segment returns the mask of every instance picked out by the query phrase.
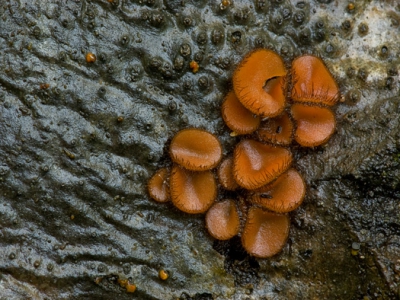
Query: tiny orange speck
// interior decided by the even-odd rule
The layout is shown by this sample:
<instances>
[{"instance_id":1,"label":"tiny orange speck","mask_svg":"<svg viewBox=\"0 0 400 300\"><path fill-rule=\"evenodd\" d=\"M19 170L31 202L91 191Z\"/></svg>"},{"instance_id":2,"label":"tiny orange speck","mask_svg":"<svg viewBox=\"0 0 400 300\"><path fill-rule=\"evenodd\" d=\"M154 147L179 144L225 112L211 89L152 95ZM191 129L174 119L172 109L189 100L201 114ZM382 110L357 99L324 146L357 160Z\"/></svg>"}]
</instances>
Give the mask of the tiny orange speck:
<instances>
[{"instance_id":1,"label":"tiny orange speck","mask_svg":"<svg viewBox=\"0 0 400 300\"><path fill-rule=\"evenodd\" d=\"M99 283L103 280L102 279L101 277L96 277L94 281L96 284L101 284Z\"/></svg>"},{"instance_id":2,"label":"tiny orange speck","mask_svg":"<svg viewBox=\"0 0 400 300\"><path fill-rule=\"evenodd\" d=\"M169 276L168 272L167 272L164 270L160 270L159 273L159 278L162 280L167 280Z\"/></svg>"},{"instance_id":3,"label":"tiny orange speck","mask_svg":"<svg viewBox=\"0 0 400 300\"><path fill-rule=\"evenodd\" d=\"M128 280L126 279L118 279L118 283L119 283L121 287L126 287L127 283L128 285Z\"/></svg>"},{"instance_id":4,"label":"tiny orange speck","mask_svg":"<svg viewBox=\"0 0 400 300\"><path fill-rule=\"evenodd\" d=\"M88 52L86 55L86 61L89 63L94 63L96 60L96 55L94 53Z\"/></svg>"},{"instance_id":5,"label":"tiny orange speck","mask_svg":"<svg viewBox=\"0 0 400 300\"><path fill-rule=\"evenodd\" d=\"M199 69L199 65L196 61L192 60L190 63L190 68L191 68L193 73L197 73Z\"/></svg>"},{"instance_id":6,"label":"tiny orange speck","mask_svg":"<svg viewBox=\"0 0 400 300\"><path fill-rule=\"evenodd\" d=\"M126 291L129 293L134 293L136 290L136 285L132 284L128 282L126 285Z\"/></svg>"}]
</instances>

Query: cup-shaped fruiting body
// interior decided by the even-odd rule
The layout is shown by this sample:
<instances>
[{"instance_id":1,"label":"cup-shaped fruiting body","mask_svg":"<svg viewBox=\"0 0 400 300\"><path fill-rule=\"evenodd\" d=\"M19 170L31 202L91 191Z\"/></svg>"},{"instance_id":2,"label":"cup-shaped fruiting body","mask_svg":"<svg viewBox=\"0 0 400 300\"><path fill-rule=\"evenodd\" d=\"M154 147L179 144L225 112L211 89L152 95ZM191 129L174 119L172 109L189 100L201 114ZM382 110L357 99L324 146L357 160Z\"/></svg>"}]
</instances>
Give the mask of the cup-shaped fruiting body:
<instances>
[{"instance_id":1,"label":"cup-shaped fruiting body","mask_svg":"<svg viewBox=\"0 0 400 300\"><path fill-rule=\"evenodd\" d=\"M283 111L285 104L285 93L284 95L286 69L282 58L276 53L270 50L264 49L259 49L252 52L246 57L241 62L237 68L233 76L233 83L234 91L240 102L249 110L253 113L265 117L273 117L278 115Z\"/></svg>"},{"instance_id":2,"label":"cup-shaped fruiting body","mask_svg":"<svg viewBox=\"0 0 400 300\"><path fill-rule=\"evenodd\" d=\"M298 102L309 102L330 105L334 105L339 99L339 89L335 80L321 59L311 55L305 55L297 58L292 62L292 77L293 85L291 95L292 100Z\"/></svg>"},{"instance_id":3,"label":"cup-shaped fruiting body","mask_svg":"<svg viewBox=\"0 0 400 300\"><path fill-rule=\"evenodd\" d=\"M227 126L233 131L239 134L249 134L255 131L258 127L260 123L260 117L255 115L250 111L244 107L242 103L238 100L234 92L230 91L225 98L221 108L222 116Z\"/></svg>"},{"instance_id":4,"label":"cup-shaped fruiting body","mask_svg":"<svg viewBox=\"0 0 400 300\"><path fill-rule=\"evenodd\" d=\"M172 203L181 211L192 214L203 213L207 211L211 206L213 204L217 194L217 187L215 179L211 171L204 171L194 172L177 165L174 165L171 172L170 179L170 191Z\"/></svg>"},{"instance_id":5,"label":"cup-shaped fruiting body","mask_svg":"<svg viewBox=\"0 0 400 300\"><path fill-rule=\"evenodd\" d=\"M221 159L222 155L222 149L219 141L215 136L208 132L200 129L196 129L185 129L180 131L175 135L170 144L170 155L173 161L178 164L189 170L198 171L207 170L215 167Z\"/></svg>"},{"instance_id":6,"label":"cup-shaped fruiting body","mask_svg":"<svg viewBox=\"0 0 400 300\"><path fill-rule=\"evenodd\" d=\"M250 254L256 257L263 258L271 257L281 251L285 244L289 234L290 222L288 215L281 215L270 212L264 211L260 208L252 207L249 210L246 222L242 234L242 244L245 250Z\"/></svg>"},{"instance_id":7,"label":"cup-shaped fruiting body","mask_svg":"<svg viewBox=\"0 0 400 300\"><path fill-rule=\"evenodd\" d=\"M169 186L168 177L169 173L167 169L165 168L161 168L152 176L148 183L148 190L150 197L156 201L161 203L169 201L170 197Z\"/></svg>"},{"instance_id":8,"label":"cup-shaped fruiting body","mask_svg":"<svg viewBox=\"0 0 400 300\"><path fill-rule=\"evenodd\" d=\"M219 240L227 240L238 234L240 225L240 221L238 211L235 202L232 200L224 200L224 201L216 203L209 209L206 215L205 219L207 228L210 235Z\"/></svg>"},{"instance_id":9,"label":"cup-shaped fruiting body","mask_svg":"<svg viewBox=\"0 0 400 300\"><path fill-rule=\"evenodd\" d=\"M288 149L281 147L268 145L252 140L248 139L246 140L242 140L236 147L234 151L234 162L233 171L236 182L243 187L250 190L256 189L272 181L289 168L292 161L292 154Z\"/></svg>"},{"instance_id":10,"label":"cup-shaped fruiting body","mask_svg":"<svg viewBox=\"0 0 400 300\"><path fill-rule=\"evenodd\" d=\"M235 180L234 176L233 175L233 159L232 157L228 157L223 160L218 168L218 171L217 171L219 183L223 186L224 189L232 191L238 188L239 188L239 186Z\"/></svg>"},{"instance_id":11,"label":"cup-shaped fruiting body","mask_svg":"<svg viewBox=\"0 0 400 300\"><path fill-rule=\"evenodd\" d=\"M294 128L293 123L287 112L285 112L279 116L262 121L258 130L257 129L257 134L260 140L267 142L270 142L274 144L288 146L292 141Z\"/></svg>"},{"instance_id":12,"label":"cup-shaped fruiting body","mask_svg":"<svg viewBox=\"0 0 400 300\"><path fill-rule=\"evenodd\" d=\"M303 179L299 173L294 169L292 168L278 177L275 181L252 192L249 198L250 202L260 205L269 210L279 213L287 213L299 207L303 200L305 195L305 184Z\"/></svg>"},{"instance_id":13,"label":"cup-shaped fruiting body","mask_svg":"<svg viewBox=\"0 0 400 300\"><path fill-rule=\"evenodd\" d=\"M316 106L311 106L304 104L296 103L291 106L291 113L296 125L294 137L298 144L305 147L315 147L323 144L328 141L331 136L334 132L336 125L334 113L329 108Z\"/></svg>"}]
</instances>

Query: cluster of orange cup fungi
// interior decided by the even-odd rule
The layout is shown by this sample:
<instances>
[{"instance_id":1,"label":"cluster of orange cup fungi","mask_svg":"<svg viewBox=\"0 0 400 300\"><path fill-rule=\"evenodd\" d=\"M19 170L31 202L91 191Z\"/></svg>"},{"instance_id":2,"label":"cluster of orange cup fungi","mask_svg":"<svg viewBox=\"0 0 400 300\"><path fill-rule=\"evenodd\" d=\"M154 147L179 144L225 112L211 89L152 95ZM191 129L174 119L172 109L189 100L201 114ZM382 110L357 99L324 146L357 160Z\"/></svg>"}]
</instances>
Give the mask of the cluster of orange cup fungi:
<instances>
[{"instance_id":1,"label":"cluster of orange cup fungi","mask_svg":"<svg viewBox=\"0 0 400 300\"><path fill-rule=\"evenodd\" d=\"M333 133L336 125L335 118L331 108L339 100L339 88L333 77L320 58L310 55L301 56L293 60L289 73L280 55L270 50L260 49L252 52L242 60L233 75L233 90L228 93L221 107L223 120L232 131L231 136L238 137L239 141L232 154L223 159L221 143L213 134L200 129L185 129L177 133L171 141L169 152L173 163L172 169L164 168L158 170L148 183L150 197L159 202L171 201L181 211L192 214L206 213L205 222L210 235L219 240L226 240L240 234L243 248L252 256L264 258L273 256L283 248L289 235L290 220L288 213L298 207L304 199L306 188L304 180L297 170L292 167L293 157L290 146L295 142L302 147L315 147L326 143ZM222 189L236 192L235 199L225 199L216 202L218 187L215 173ZM216 172L211 170L217 168Z\"/></svg>"}]
</instances>

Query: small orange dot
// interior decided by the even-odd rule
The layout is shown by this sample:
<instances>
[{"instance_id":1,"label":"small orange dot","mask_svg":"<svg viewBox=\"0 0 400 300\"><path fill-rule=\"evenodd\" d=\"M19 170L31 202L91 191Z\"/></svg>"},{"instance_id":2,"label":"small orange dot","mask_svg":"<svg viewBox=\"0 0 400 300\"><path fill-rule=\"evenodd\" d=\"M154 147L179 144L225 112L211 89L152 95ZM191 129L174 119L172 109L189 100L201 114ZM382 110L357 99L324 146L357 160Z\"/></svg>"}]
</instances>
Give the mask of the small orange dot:
<instances>
[{"instance_id":1,"label":"small orange dot","mask_svg":"<svg viewBox=\"0 0 400 300\"><path fill-rule=\"evenodd\" d=\"M199 64L195 61L194 60L190 62L190 68L191 68L193 73L197 73L199 69Z\"/></svg>"},{"instance_id":2,"label":"small orange dot","mask_svg":"<svg viewBox=\"0 0 400 300\"><path fill-rule=\"evenodd\" d=\"M126 279L118 279L118 283L119 283L121 287L126 287L127 283L128 285L128 280Z\"/></svg>"},{"instance_id":3,"label":"small orange dot","mask_svg":"<svg viewBox=\"0 0 400 300\"><path fill-rule=\"evenodd\" d=\"M101 280L102 282L102 277L96 277L94 281L96 284L100 284Z\"/></svg>"},{"instance_id":4,"label":"small orange dot","mask_svg":"<svg viewBox=\"0 0 400 300\"><path fill-rule=\"evenodd\" d=\"M159 278L162 280L167 280L169 276L168 272L167 272L164 270L160 270L159 273Z\"/></svg>"},{"instance_id":5,"label":"small orange dot","mask_svg":"<svg viewBox=\"0 0 400 300\"><path fill-rule=\"evenodd\" d=\"M134 284L132 284L128 282L126 285L126 291L129 293L134 293L136 290L136 285Z\"/></svg>"},{"instance_id":6,"label":"small orange dot","mask_svg":"<svg viewBox=\"0 0 400 300\"><path fill-rule=\"evenodd\" d=\"M74 220L75 218L74 214L73 216L72 214L70 217L71 220Z\"/></svg>"},{"instance_id":7,"label":"small orange dot","mask_svg":"<svg viewBox=\"0 0 400 300\"><path fill-rule=\"evenodd\" d=\"M40 89L48 89L50 85L49 83L44 83L40 85Z\"/></svg>"},{"instance_id":8,"label":"small orange dot","mask_svg":"<svg viewBox=\"0 0 400 300\"><path fill-rule=\"evenodd\" d=\"M124 119L125 118L121 116L120 115L117 119L118 122L122 122Z\"/></svg>"},{"instance_id":9,"label":"small orange dot","mask_svg":"<svg viewBox=\"0 0 400 300\"><path fill-rule=\"evenodd\" d=\"M89 63L94 63L96 60L96 55L90 52L89 51L86 55L86 61Z\"/></svg>"}]
</instances>

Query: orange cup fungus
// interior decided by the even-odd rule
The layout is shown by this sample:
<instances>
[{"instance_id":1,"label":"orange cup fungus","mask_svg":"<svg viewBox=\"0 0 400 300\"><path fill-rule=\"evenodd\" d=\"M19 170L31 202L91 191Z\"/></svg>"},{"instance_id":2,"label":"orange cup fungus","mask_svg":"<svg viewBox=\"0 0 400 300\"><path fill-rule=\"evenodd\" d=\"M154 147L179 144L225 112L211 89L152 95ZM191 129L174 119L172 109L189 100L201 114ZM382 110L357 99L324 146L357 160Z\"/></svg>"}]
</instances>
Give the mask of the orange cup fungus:
<instances>
[{"instance_id":1,"label":"orange cup fungus","mask_svg":"<svg viewBox=\"0 0 400 300\"><path fill-rule=\"evenodd\" d=\"M281 251L285 244L289 234L290 222L288 215L281 215L266 211L260 208L255 207L251 207L248 213L247 220L242 233L242 245L248 253L256 257L266 258L274 255Z\"/></svg>"},{"instance_id":2,"label":"orange cup fungus","mask_svg":"<svg viewBox=\"0 0 400 300\"><path fill-rule=\"evenodd\" d=\"M120 279L119 277L118 282L120 285L120 286L125 288L127 293L133 293L135 292L137 288L136 285L128 281L130 280L126 279Z\"/></svg>"},{"instance_id":3,"label":"orange cup fungus","mask_svg":"<svg viewBox=\"0 0 400 300\"><path fill-rule=\"evenodd\" d=\"M226 157L221 163L217 171L219 183L221 184L224 189L232 191L236 190L239 186L236 181L233 175L233 161L232 157Z\"/></svg>"},{"instance_id":4,"label":"orange cup fungus","mask_svg":"<svg viewBox=\"0 0 400 300\"><path fill-rule=\"evenodd\" d=\"M285 96L284 92L285 78L287 72L282 58L276 53L270 50L263 49L259 49L252 52L246 57L241 62L235 71L233 77L233 86L236 96L243 105L254 114L264 117L273 117L282 113L285 106Z\"/></svg>"},{"instance_id":5,"label":"orange cup fungus","mask_svg":"<svg viewBox=\"0 0 400 300\"><path fill-rule=\"evenodd\" d=\"M222 116L227 126L234 132L238 134L249 134L255 131L259 127L260 123L260 117L255 115L250 111L244 107L238 99L233 91L230 91L227 95L221 107Z\"/></svg>"},{"instance_id":6,"label":"orange cup fungus","mask_svg":"<svg viewBox=\"0 0 400 300\"><path fill-rule=\"evenodd\" d=\"M180 210L191 214L204 213L209 209L214 202L217 192L217 187L215 179L212 172L210 171L193 172L185 169L175 164L172 169L170 179L170 190L172 203Z\"/></svg>"},{"instance_id":7,"label":"orange cup fungus","mask_svg":"<svg viewBox=\"0 0 400 300\"><path fill-rule=\"evenodd\" d=\"M334 114L329 108L316 106L312 106L296 103L291 106L291 111L293 118L296 122L295 139L301 146L308 147L313 147L321 145L328 141L331 136L334 132L336 125Z\"/></svg>"},{"instance_id":8,"label":"orange cup fungus","mask_svg":"<svg viewBox=\"0 0 400 300\"><path fill-rule=\"evenodd\" d=\"M239 229L240 223L239 214L234 200L224 200L224 201L216 203L209 209L207 213L205 218L206 226L210 235L219 240L227 240L233 237L239 233Z\"/></svg>"},{"instance_id":9,"label":"orange cup fungus","mask_svg":"<svg viewBox=\"0 0 400 300\"><path fill-rule=\"evenodd\" d=\"M286 213L296 209L302 202L304 198L306 189L304 181L300 174L296 170L292 168L278 177L275 181L256 190L251 192L249 197L249 201L255 204L257 204L271 211L279 213Z\"/></svg>"},{"instance_id":10,"label":"orange cup fungus","mask_svg":"<svg viewBox=\"0 0 400 300\"><path fill-rule=\"evenodd\" d=\"M262 122L257 132L258 137L261 141L273 143L273 144L287 146L291 144L293 137L293 133L294 127L293 122L286 111L279 116L272 118L270 118Z\"/></svg>"},{"instance_id":11,"label":"orange cup fungus","mask_svg":"<svg viewBox=\"0 0 400 300\"><path fill-rule=\"evenodd\" d=\"M235 134L230 136L247 135L244 137L238 136L239 141L234 150L233 156L228 156L222 160L222 148L218 139L212 134L200 129L186 129L179 132L172 139L169 153L174 164L170 173L168 169L162 168L149 180L148 189L150 197L159 202L166 202L170 199L179 210L191 214L207 212L205 222L210 235L219 240L229 239L236 235L241 236L242 245L249 254L261 258L270 257L278 253L284 246L289 234L290 221L288 213L300 206L305 196L306 186L302 177L294 168L290 168L293 158L290 147L294 139L300 146L313 147L326 143L333 133L336 125L334 114L330 108L339 100L339 89L333 77L321 59L310 55L302 56L294 60L288 77L282 58L271 50L259 49L252 52L242 60L233 75L233 90L228 93L223 102L221 109L222 116L226 124ZM222 189L236 192L240 201L230 199L217 202L217 184L211 169L217 167L218 180ZM290 95L292 101L286 101L286 95ZM239 216L245 220L241 226Z\"/></svg>"},{"instance_id":12,"label":"orange cup fungus","mask_svg":"<svg viewBox=\"0 0 400 300\"><path fill-rule=\"evenodd\" d=\"M150 197L156 201L161 203L169 201L170 195L169 191L168 176L168 171L166 168L162 168L157 171L148 182L148 190Z\"/></svg>"},{"instance_id":13,"label":"orange cup fungus","mask_svg":"<svg viewBox=\"0 0 400 300\"><path fill-rule=\"evenodd\" d=\"M288 149L281 147L264 144L253 140L248 139L246 140L242 140L236 147L234 153L234 160L233 171L236 182L243 187L250 190L258 188L272 181L289 167L292 161L292 154Z\"/></svg>"},{"instance_id":14,"label":"orange cup fungus","mask_svg":"<svg viewBox=\"0 0 400 300\"><path fill-rule=\"evenodd\" d=\"M318 104L322 104L330 106L335 104L339 99L339 89L337 84L333 77L321 59L311 55L304 55L295 59L292 64L292 75L293 87L291 93L292 100L298 102L309 102Z\"/></svg>"},{"instance_id":15,"label":"orange cup fungus","mask_svg":"<svg viewBox=\"0 0 400 300\"><path fill-rule=\"evenodd\" d=\"M220 162L222 155L222 149L219 140L214 136L206 131L198 129L185 129L177 133L172 140L170 146L170 154L173 161L178 164L189 170L196 171L208 170L213 168Z\"/></svg>"}]
</instances>

